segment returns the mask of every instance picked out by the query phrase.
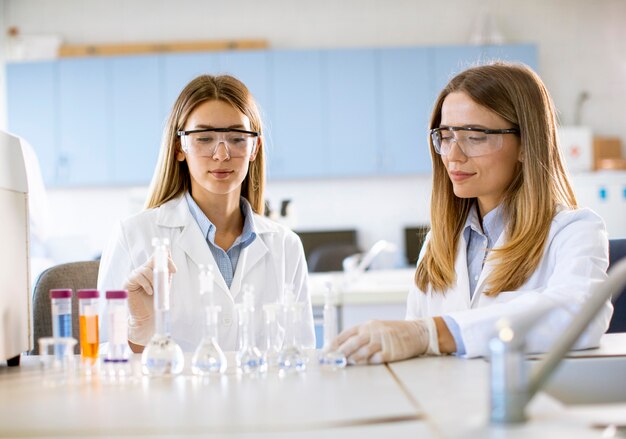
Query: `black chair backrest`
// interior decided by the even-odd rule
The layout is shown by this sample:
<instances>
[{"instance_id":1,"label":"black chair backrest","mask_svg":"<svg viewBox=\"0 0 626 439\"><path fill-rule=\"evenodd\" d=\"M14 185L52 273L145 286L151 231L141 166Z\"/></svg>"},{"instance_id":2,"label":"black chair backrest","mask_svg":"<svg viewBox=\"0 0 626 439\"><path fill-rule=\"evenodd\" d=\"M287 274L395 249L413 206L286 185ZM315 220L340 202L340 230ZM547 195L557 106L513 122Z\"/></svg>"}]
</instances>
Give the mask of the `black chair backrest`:
<instances>
[{"instance_id":1,"label":"black chair backrest","mask_svg":"<svg viewBox=\"0 0 626 439\"><path fill-rule=\"evenodd\" d=\"M609 333L622 332L626 332L626 286L619 297L613 299L614 313L608 330L606 331ZM609 267L621 259L626 257L626 238L621 239L609 239Z\"/></svg>"},{"instance_id":2,"label":"black chair backrest","mask_svg":"<svg viewBox=\"0 0 626 439\"><path fill-rule=\"evenodd\" d=\"M72 298L72 331L73 337L79 340L78 300L75 296L78 289L96 289L99 265L99 261L82 261L57 265L46 270L40 275L36 283L33 294L33 330L34 340L33 349L29 354L38 354L39 350L38 342L39 338L52 336L51 302L48 292L52 289L72 289L74 294ZM77 342L75 353L79 353L80 349Z\"/></svg>"}]
</instances>

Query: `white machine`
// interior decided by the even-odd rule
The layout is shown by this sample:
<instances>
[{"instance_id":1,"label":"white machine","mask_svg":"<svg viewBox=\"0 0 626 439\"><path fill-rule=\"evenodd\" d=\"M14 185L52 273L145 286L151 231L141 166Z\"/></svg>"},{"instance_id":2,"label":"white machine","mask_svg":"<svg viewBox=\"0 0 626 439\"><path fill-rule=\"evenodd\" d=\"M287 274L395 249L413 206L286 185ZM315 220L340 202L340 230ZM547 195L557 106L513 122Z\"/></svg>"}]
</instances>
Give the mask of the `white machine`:
<instances>
[{"instance_id":1,"label":"white machine","mask_svg":"<svg viewBox=\"0 0 626 439\"><path fill-rule=\"evenodd\" d=\"M9 365L19 365L19 354L32 348L32 342L30 311L29 242L28 185L22 147L19 139L0 130L0 362L7 361Z\"/></svg>"}]
</instances>

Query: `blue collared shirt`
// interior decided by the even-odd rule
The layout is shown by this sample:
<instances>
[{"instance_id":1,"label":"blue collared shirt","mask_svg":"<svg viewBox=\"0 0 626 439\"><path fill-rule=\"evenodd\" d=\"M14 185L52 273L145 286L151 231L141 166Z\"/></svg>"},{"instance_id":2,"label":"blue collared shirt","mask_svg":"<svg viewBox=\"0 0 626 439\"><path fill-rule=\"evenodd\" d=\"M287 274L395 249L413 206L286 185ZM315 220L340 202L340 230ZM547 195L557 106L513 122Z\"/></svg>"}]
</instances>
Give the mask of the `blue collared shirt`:
<instances>
[{"instance_id":1,"label":"blue collared shirt","mask_svg":"<svg viewBox=\"0 0 626 439\"><path fill-rule=\"evenodd\" d=\"M240 202L240 206L244 221L242 233L226 251L217 245L215 241L216 227L208 218L193 199L188 191L185 196L191 214L196 221L205 239L214 258L220 272L229 288L231 287L238 261L242 250L251 244L256 238L256 234L252 209L249 203L245 198L241 197Z\"/></svg>"},{"instance_id":2,"label":"blue collared shirt","mask_svg":"<svg viewBox=\"0 0 626 439\"><path fill-rule=\"evenodd\" d=\"M481 225L476 202L474 203L470 210L462 233L467 244L467 266L470 289L470 300L473 296L479 278L490 249L494 247L504 230L505 226L502 209L502 205L500 205L485 215ZM457 348L457 354L462 355L466 353L459 326L455 320L448 316L442 316L454 338Z\"/></svg>"}]
</instances>

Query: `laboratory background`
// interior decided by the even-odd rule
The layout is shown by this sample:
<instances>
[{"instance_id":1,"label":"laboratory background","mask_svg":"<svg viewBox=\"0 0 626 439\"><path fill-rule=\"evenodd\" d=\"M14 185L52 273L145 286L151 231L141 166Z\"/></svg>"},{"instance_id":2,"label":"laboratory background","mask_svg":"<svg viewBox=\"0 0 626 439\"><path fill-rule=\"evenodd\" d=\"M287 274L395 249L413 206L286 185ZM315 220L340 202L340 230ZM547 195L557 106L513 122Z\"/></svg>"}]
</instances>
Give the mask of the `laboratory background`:
<instances>
[{"instance_id":1,"label":"laboratory background","mask_svg":"<svg viewBox=\"0 0 626 439\"><path fill-rule=\"evenodd\" d=\"M527 63L538 72L552 95L558 112L562 146L579 204L591 208L604 218L610 239L626 238L626 0L316 0L205 0L0 0L0 129L22 137L39 163L40 184L31 185L31 274L31 287L45 268L68 262L98 260L118 221L142 210L157 159L166 116L183 85L200 73L232 73L246 83L260 103L265 125L267 160L266 215L295 231L302 238L311 276L309 280L319 349L322 338L322 310L326 285L338 270L354 271L349 287L354 293L340 306L339 327L346 328L370 319L403 319L417 256L430 219L431 165L428 149L428 122L435 97L453 74L478 62L500 59ZM455 425L442 399L431 407L440 429L434 437L489 434L468 417ZM391 435L422 431L421 418L392 396L384 394L385 415L373 410L366 416L405 420ZM472 364L451 374L450 382L477 392L487 389L487 377L471 380L484 369ZM394 368L395 376L408 379L410 393L437 392L435 372L424 370L425 382L411 382L414 371L405 364ZM570 411L558 429L535 424L524 433L540 437L547 432L574 437L582 430ZM355 383L384 381L375 372L359 371L350 376ZM365 388L351 395L349 401L370 399L373 393ZM348 437L366 437L377 429L350 429ZM468 409L464 401L454 400L450 413ZM336 433L343 420L319 424ZM626 422L614 407L602 414ZM265 403L263 397L257 395L241 407ZM169 424L161 431L175 436L176 429ZM157 414L173 408L166 404L155 408ZM294 422L315 423L294 415ZM272 401L290 397L278 392ZM321 396L310 403L327 404ZM344 259L360 252L360 259ZM544 403L548 413L557 408Z\"/></svg>"},{"instance_id":2,"label":"laboratory background","mask_svg":"<svg viewBox=\"0 0 626 439\"><path fill-rule=\"evenodd\" d=\"M267 127L269 164L266 196L277 215L296 231L355 231L357 247L366 251L381 238L396 245L396 251L383 253L373 262L381 268L407 267L405 229L429 225L430 158L427 152L427 122L434 97L450 74L431 79L424 74L411 85L394 84L419 102L386 102L378 87L386 65L394 69L393 52L372 55L368 50L473 46L479 43L531 46L527 56L551 91L563 126L581 128L570 133L575 150L570 155L570 169L580 202L604 216L611 237L626 237L626 210L625 177L619 172L594 172L593 137L609 138L624 157L626 125L623 108L626 97L626 7L623 1L447 1L443 3L422 1L263 1L179 1L4 1L1 10L3 47L0 83L3 90L11 86L11 68L18 77L33 59L54 57L58 45L165 43L223 40L259 40L268 43L241 75L261 102ZM24 121L24 102L9 89L0 101L0 126L25 137L37 153L45 181L48 207L45 223L47 252L53 263L94 258L100 254L116 221L142 209L156 160L164 119L178 89L158 97L148 87L156 80L146 67L158 62L140 54L129 57L117 72L127 69L135 75L110 98L103 89L84 93L79 88L112 81L111 57L68 57L66 85L78 83L64 101L51 104L49 93L42 92L36 121ZM329 56L341 74L335 85L316 85L307 64L315 61L314 57ZM280 60L265 51L294 51L303 61L276 73L284 77L267 77ZM340 88L350 95L336 105L342 121L316 114L316 108L328 109ZM42 75L34 95L45 89L46 74L31 68L25 74ZM405 75L390 71L394 82L411 81L411 65ZM332 140L329 146L329 130L339 130L338 123L350 124ZM272 86L282 81L289 83L278 96L272 95ZM134 95L123 88L136 87L143 82L145 89ZM413 111L408 117L394 115L406 107ZM283 200L290 200L289 208L280 216ZM409 128L399 134L403 120L411 121ZM40 119L49 113L62 122ZM287 125L290 130L288 140L280 130ZM26 124L33 135L18 132ZM121 111L108 114L112 105ZM110 132L117 123L122 131ZM7 35L12 27L18 35ZM462 59L451 64L462 67ZM79 126L89 120L92 127Z\"/></svg>"},{"instance_id":3,"label":"laboratory background","mask_svg":"<svg viewBox=\"0 0 626 439\"><path fill-rule=\"evenodd\" d=\"M622 104L626 101L626 7L623 1L450 1L443 3L417 1L159 2L39 1L2 1L3 52L0 84L6 91L0 101L0 125L27 140L38 157L46 191L31 208L42 242L32 266L33 279L48 265L98 258L118 220L142 210L157 156L165 117L183 84L210 66L217 73L232 73L247 83L260 103L266 130L268 160L266 197L273 217L300 234L313 272L336 268L337 262L324 264L326 253L311 254L319 245L346 244L337 259L357 251L366 252L382 239L371 262L372 269L393 270L414 266L430 215L430 158L427 147L427 125L434 98L453 73L481 60L504 59L524 62L537 70L551 92L559 113L564 150L580 204L594 209L604 218L611 238L626 237L626 170L615 170L624 166L626 125ZM380 318L403 316L405 285L412 275L406 269L383 278L396 285L397 297L378 310ZM191 52L175 43L212 42L239 44L244 50ZM103 56L89 56L90 45L104 45ZM173 45L160 54L158 43ZM39 102L35 110L30 106L31 98ZM372 317L368 311L356 320Z\"/></svg>"}]
</instances>

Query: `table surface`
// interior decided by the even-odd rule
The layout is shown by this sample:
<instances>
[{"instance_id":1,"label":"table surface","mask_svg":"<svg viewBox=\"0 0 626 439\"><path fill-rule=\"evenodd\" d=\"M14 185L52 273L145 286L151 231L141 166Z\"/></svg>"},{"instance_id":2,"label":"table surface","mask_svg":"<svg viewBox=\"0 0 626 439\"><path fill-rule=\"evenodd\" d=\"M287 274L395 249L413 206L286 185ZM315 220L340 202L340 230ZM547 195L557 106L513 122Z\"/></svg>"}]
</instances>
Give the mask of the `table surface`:
<instances>
[{"instance_id":1,"label":"table surface","mask_svg":"<svg viewBox=\"0 0 626 439\"><path fill-rule=\"evenodd\" d=\"M418 358L388 365L346 368L335 372L320 370L315 361L315 352L308 352L311 358L307 371L283 376L271 373L258 377L239 376L231 365L224 377L200 378L189 373L188 360L184 372L180 376L155 379L141 376L139 368L140 356L133 357L134 371L132 378L122 383L109 381L100 376L77 373L65 378L42 371L38 357L23 357L20 368L0 367L0 437L86 437L96 435L123 437L149 436L170 437L193 436L280 437L334 437L362 438L401 437L600 437L602 431L591 429L588 419L565 409L553 399L540 392L528 407L530 421L520 426L502 427L488 424L488 363L482 359L465 360L451 356ZM604 336L601 349L585 351L586 356L601 355L626 355L626 334L612 334ZM234 364L234 353L228 353L230 365Z\"/></svg>"}]
</instances>

